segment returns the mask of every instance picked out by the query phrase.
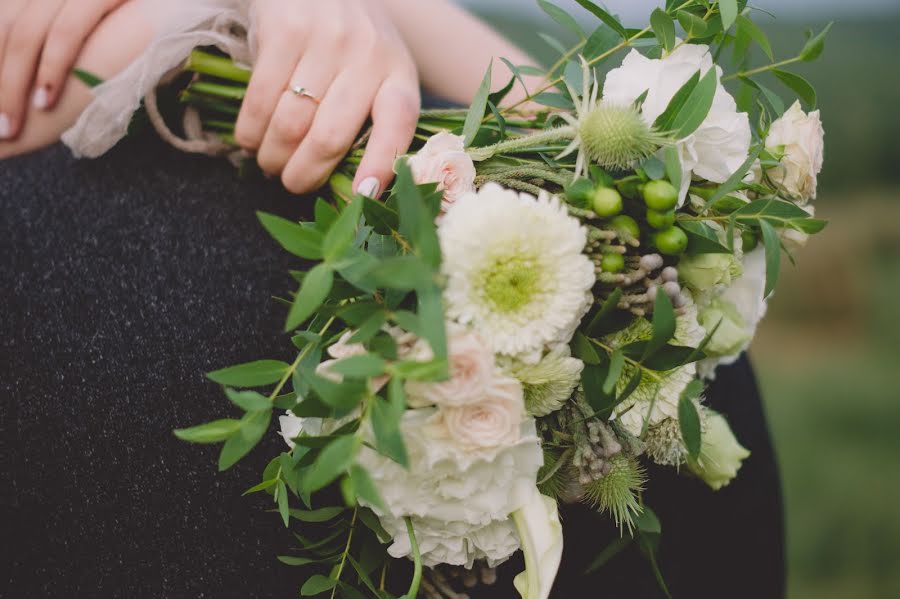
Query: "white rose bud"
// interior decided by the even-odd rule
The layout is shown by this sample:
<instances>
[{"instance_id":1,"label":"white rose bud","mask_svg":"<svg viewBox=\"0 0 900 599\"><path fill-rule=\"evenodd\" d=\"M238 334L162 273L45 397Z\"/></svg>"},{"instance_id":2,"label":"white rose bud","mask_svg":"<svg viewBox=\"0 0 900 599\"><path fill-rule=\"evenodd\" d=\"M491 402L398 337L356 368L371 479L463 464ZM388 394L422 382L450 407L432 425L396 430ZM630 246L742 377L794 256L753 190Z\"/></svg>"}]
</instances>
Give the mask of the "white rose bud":
<instances>
[{"instance_id":1,"label":"white rose bud","mask_svg":"<svg viewBox=\"0 0 900 599\"><path fill-rule=\"evenodd\" d=\"M462 449L469 450L509 446L519 440L521 423L524 417L524 396L522 386L516 379L504 378L496 382L481 401L458 407L443 407L438 414L436 425L451 442Z\"/></svg>"},{"instance_id":2,"label":"white rose bud","mask_svg":"<svg viewBox=\"0 0 900 599\"><path fill-rule=\"evenodd\" d=\"M475 190L474 183L476 172L473 160L464 149L464 137L441 131L430 138L419 152L409 157L407 162L412 172L414 181L419 184L430 183L438 183L438 190L443 192L442 210L445 211L460 197Z\"/></svg>"},{"instance_id":3,"label":"white rose bud","mask_svg":"<svg viewBox=\"0 0 900 599\"><path fill-rule=\"evenodd\" d=\"M723 299L715 299L707 306L701 309L698 316L698 321L703 328L709 331L716 330L706 347L706 354L713 356L730 356L738 354L746 348L752 339L754 331L750 329L744 319L733 304Z\"/></svg>"},{"instance_id":4,"label":"white rose bud","mask_svg":"<svg viewBox=\"0 0 900 599\"><path fill-rule=\"evenodd\" d=\"M817 177L822 168L824 157L824 131L818 110L808 114L803 112L799 102L795 103L781 118L772 123L766 142L766 148L777 155L782 153L781 164L769 170L768 175L778 189L797 201L804 202L815 199L817 190Z\"/></svg>"},{"instance_id":5,"label":"white rose bud","mask_svg":"<svg viewBox=\"0 0 900 599\"><path fill-rule=\"evenodd\" d=\"M719 490L723 487L728 485L737 474L743 460L750 456L750 452L739 443L732 432L725 418L722 415L707 409L706 426L703 435L700 454L697 460L688 459L688 464L691 471L702 479L714 490Z\"/></svg>"}]
</instances>

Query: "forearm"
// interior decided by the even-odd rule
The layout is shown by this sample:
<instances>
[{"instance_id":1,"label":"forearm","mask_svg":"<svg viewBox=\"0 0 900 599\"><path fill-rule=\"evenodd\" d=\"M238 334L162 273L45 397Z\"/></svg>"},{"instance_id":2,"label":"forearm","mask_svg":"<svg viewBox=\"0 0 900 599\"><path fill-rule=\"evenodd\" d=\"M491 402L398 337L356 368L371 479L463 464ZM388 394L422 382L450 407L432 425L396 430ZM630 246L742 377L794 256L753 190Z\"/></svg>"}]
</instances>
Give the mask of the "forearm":
<instances>
[{"instance_id":1,"label":"forearm","mask_svg":"<svg viewBox=\"0 0 900 599\"><path fill-rule=\"evenodd\" d=\"M471 103L490 63L493 59L492 89L498 89L507 83L511 74L500 58L506 58L515 65L536 64L533 59L483 22L449 0L383 0L416 60L423 86L432 93L463 104ZM526 92L517 84L504 103L511 104L524 97ZM543 81L540 77L525 77L530 92Z\"/></svg>"},{"instance_id":2,"label":"forearm","mask_svg":"<svg viewBox=\"0 0 900 599\"><path fill-rule=\"evenodd\" d=\"M135 0L127 3L104 19L85 44L77 62L78 67L105 79L110 78L130 64L150 42L154 33L147 11L151 4L150 0ZM56 142L65 130L72 126L92 98L89 87L71 76L60 100L52 112L29 108L22 133L14 140L0 143L0 159L29 152Z\"/></svg>"}]
</instances>

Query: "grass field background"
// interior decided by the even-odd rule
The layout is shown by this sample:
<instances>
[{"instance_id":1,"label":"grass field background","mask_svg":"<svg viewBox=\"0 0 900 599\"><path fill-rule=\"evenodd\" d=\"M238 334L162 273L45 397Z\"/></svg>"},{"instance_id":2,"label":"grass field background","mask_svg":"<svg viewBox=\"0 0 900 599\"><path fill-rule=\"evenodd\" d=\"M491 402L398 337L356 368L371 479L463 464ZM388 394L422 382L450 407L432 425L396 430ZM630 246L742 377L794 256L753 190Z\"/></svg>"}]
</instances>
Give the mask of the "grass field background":
<instances>
[{"instance_id":1,"label":"grass field background","mask_svg":"<svg viewBox=\"0 0 900 599\"><path fill-rule=\"evenodd\" d=\"M822 61L799 69L817 88L827 134L826 168L820 180L819 215L833 222L798 258L798 266L786 266L774 301L751 352L758 370L782 470L787 508L790 598L795 599L886 599L900 596L900 317L900 76L896 63L900 50L900 2L896 16L841 21L836 25ZM490 2L477 4L483 15L542 61L556 58L535 32L546 32L566 41L565 35L545 19L538 22L489 11ZM803 44L803 27L820 28L829 16L816 11L806 23L762 19L780 57L790 56Z\"/></svg>"}]
</instances>

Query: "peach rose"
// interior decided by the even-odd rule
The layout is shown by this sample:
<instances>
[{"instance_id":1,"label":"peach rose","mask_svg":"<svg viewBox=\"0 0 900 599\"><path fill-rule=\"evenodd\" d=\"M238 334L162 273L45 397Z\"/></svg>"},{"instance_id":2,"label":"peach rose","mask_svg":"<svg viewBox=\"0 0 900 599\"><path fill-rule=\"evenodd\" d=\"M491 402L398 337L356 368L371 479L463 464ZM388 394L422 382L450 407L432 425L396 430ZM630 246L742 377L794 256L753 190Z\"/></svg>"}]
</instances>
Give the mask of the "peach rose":
<instances>
[{"instance_id":1,"label":"peach rose","mask_svg":"<svg viewBox=\"0 0 900 599\"><path fill-rule=\"evenodd\" d=\"M524 415L524 402L522 385L516 380L511 378L502 378L495 383L481 401L457 407L441 407L435 423L452 443L465 450L472 450L508 446L519 440L521 425Z\"/></svg>"},{"instance_id":2,"label":"peach rose","mask_svg":"<svg viewBox=\"0 0 900 599\"><path fill-rule=\"evenodd\" d=\"M431 137L418 153L409 157L408 163L417 184L438 183L438 190L444 192L442 207L444 211L464 194L474 191L475 167L471 157L465 152L463 137L444 132L440 132Z\"/></svg>"},{"instance_id":3,"label":"peach rose","mask_svg":"<svg viewBox=\"0 0 900 599\"><path fill-rule=\"evenodd\" d=\"M411 406L420 407L431 405L450 407L457 407L481 401L487 394L490 388L500 374L496 367L493 352L478 334L458 325L449 325L448 356L450 375L448 380L436 383L408 382L406 388Z\"/></svg>"}]
</instances>

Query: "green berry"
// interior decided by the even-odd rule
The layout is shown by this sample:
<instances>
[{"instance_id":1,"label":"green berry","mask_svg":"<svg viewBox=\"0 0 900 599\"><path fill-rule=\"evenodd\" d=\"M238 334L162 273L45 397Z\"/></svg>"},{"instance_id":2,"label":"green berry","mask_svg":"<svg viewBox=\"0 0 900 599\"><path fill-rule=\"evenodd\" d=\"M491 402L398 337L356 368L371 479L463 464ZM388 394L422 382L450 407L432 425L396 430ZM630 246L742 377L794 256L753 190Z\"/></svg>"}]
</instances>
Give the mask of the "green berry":
<instances>
[{"instance_id":1,"label":"green berry","mask_svg":"<svg viewBox=\"0 0 900 599\"><path fill-rule=\"evenodd\" d=\"M608 218L618 215L622 210L623 206L622 197L615 189L602 187L595 190L592 200L592 211L602 218Z\"/></svg>"},{"instance_id":2,"label":"green berry","mask_svg":"<svg viewBox=\"0 0 900 599\"><path fill-rule=\"evenodd\" d=\"M744 253L748 253L757 247L758 243L758 239L753 232L748 230L742 233L742 248Z\"/></svg>"},{"instance_id":3,"label":"green berry","mask_svg":"<svg viewBox=\"0 0 900 599\"><path fill-rule=\"evenodd\" d=\"M640 239L640 229L636 220L628 215L620 215L613 218L610 222L611 228L621 237L628 239Z\"/></svg>"},{"instance_id":4,"label":"green berry","mask_svg":"<svg viewBox=\"0 0 900 599\"><path fill-rule=\"evenodd\" d=\"M656 180L646 183L643 189L644 200L648 208L661 212L665 212L675 208L678 201L678 192L672 184L664 180Z\"/></svg>"},{"instance_id":5,"label":"green berry","mask_svg":"<svg viewBox=\"0 0 900 599\"><path fill-rule=\"evenodd\" d=\"M614 254L603 254L601 261L601 267L604 272L613 273L617 273L621 271L625 268L625 262L624 257L620 254Z\"/></svg>"},{"instance_id":6,"label":"green berry","mask_svg":"<svg viewBox=\"0 0 900 599\"><path fill-rule=\"evenodd\" d=\"M677 227L673 226L672 227L656 232L653 238L655 244L660 253L671 256L676 256L682 254L687 249L688 243L688 238L684 231Z\"/></svg>"},{"instance_id":7,"label":"green berry","mask_svg":"<svg viewBox=\"0 0 900 599\"><path fill-rule=\"evenodd\" d=\"M647 222L652 228L660 230L667 229L673 226L675 222L675 211L671 210L666 212L660 212L649 208L646 212L646 218Z\"/></svg>"}]
</instances>

